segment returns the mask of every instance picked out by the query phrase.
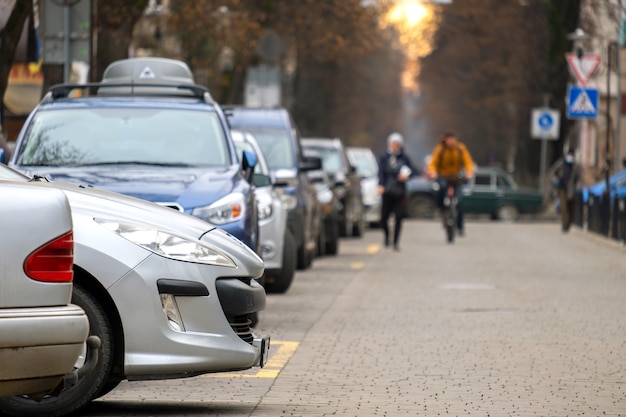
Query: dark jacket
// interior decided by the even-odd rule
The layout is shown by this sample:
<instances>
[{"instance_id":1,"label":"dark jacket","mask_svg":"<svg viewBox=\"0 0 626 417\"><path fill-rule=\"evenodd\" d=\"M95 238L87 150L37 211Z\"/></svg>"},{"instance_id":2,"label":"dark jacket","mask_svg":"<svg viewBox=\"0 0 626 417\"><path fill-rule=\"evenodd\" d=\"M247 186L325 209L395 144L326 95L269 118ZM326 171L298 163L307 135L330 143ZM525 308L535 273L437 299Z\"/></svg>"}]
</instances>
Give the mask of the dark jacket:
<instances>
[{"instance_id":1,"label":"dark jacket","mask_svg":"<svg viewBox=\"0 0 626 417\"><path fill-rule=\"evenodd\" d=\"M569 163L562 159L557 164L554 175L554 182L557 189L565 191L567 199L574 199L576 188L580 179L580 166L575 162Z\"/></svg>"},{"instance_id":2,"label":"dark jacket","mask_svg":"<svg viewBox=\"0 0 626 417\"><path fill-rule=\"evenodd\" d=\"M402 167L406 166L411 170L413 174L416 174L417 172L409 158L402 150L399 154L393 155L387 152L380 156L378 162L379 171L378 174L378 184L387 187L391 181L395 181ZM403 189L407 189L405 183L400 183Z\"/></svg>"}]
</instances>

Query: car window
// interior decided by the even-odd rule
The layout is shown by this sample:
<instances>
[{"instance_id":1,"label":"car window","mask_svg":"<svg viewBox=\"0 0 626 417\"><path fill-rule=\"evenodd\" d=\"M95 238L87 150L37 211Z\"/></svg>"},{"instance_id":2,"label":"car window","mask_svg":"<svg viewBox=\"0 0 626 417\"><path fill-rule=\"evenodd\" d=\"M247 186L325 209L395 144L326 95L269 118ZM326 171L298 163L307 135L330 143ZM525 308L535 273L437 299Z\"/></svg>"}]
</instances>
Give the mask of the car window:
<instances>
[{"instance_id":1,"label":"car window","mask_svg":"<svg viewBox=\"0 0 626 417\"><path fill-rule=\"evenodd\" d=\"M357 171L361 176L366 177L372 177L378 175L378 168L376 158L371 154L363 152L362 153L352 152L349 151L348 155L352 164L356 167Z\"/></svg>"},{"instance_id":2,"label":"car window","mask_svg":"<svg viewBox=\"0 0 626 417\"><path fill-rule=\"evenodd\" d=\"M499 188L503 188L508 189L512 188L510 183L508 179L506 177L499 175L497 177L497 187Z\"/></svg>"},{"instance_id":3,"label":"car window","mask_svg":"<svg viewBox=\"0 0 626 417\"><path fill-rule=\"evenodd\" d=\"M55 110L38 112L30 125L17 162L22 165L49 165L56 166L90 164L139 163L173 165L210 165L223 166L231 164L227 141L217 114L204 111L170 109L108 108L89 108L87 109Z\"/></svg>"},{"instance_id":4,"label":"car window","mask_svg":"<svg viewBox=\"0 0 626 417\"><path fill-rule=\"evenodd\" d=\"M328 173L335 173L340 172L344 170L344 163L340 153L338 149L329 147L322 146L306 145L305 148L316 151L322 159L322 166L324 171Z\"/></svg>"},{"instance_id":5,"label":"car window","mask_svg":"<svg viewBox=\"0 0 626 417\"><path fill-rule=\"evenodd\" d=\"M491 176L488 174L476 174L475 176L475 180L474 182L475 186L479 186L482 188L491 186Z\"/></svg>"},{"instance_id":6,"label":"car window","mask_svg":"<svg viewBox=\"0 0 626 417\"><path fill-rule=\"evenodd\" d=\"M260 129L246 128L246 130L252 133L262 151L268 166L271 170L284 169L291 169L295 167L297 163L291 139L288 131L273 129Z\"/></svg>"}]
</instances>

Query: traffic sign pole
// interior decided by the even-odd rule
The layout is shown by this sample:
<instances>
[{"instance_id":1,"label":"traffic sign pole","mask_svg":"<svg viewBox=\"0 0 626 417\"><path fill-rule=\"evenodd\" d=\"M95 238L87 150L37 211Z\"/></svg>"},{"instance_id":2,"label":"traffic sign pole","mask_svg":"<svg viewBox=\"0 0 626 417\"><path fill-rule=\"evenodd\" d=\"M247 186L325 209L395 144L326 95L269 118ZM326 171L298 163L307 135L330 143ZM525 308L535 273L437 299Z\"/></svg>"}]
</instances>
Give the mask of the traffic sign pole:
<instances>
[{"instance_id":1,"label":"traffic sign pole","mask_svg":"<svg viewBox=\"0 0 626 417\"><path fill-rule=\"evenodd\" d=\"M558 140L560 127L560 114L558 110L549 108L547 107L536 108L532 110L532 114L531 133L534 138L541 140L540 170L539 179L539 191L543 194L545 187L546 166L547 154L547 140ZM547 99L545 99L546 103L547 105Z\"/></svg>"}]
</instances>

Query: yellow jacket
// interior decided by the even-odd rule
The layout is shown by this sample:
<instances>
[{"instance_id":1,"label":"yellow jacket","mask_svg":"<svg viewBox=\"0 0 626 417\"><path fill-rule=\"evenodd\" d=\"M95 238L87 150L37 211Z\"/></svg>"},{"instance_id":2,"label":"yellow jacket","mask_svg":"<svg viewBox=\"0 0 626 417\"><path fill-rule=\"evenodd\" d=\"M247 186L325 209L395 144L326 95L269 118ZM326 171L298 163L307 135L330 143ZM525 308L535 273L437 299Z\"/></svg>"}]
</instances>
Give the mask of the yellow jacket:
<instances>
[{"instance_id":1,"label":"yellow jacket","mask_svg":"<svg viewBox=\"0 0 626 417\"><path fill-rule=\"evenodd\" d=\"M459 142L455 148L448 148L441 143L436 146L431 155L431 158L428 165L428 171L431 175L436 174L441 177L457 176L464 168L466 176L471 177L473 173L474 169L472 158L465 145Z\"/></svg>"}]
</instances>

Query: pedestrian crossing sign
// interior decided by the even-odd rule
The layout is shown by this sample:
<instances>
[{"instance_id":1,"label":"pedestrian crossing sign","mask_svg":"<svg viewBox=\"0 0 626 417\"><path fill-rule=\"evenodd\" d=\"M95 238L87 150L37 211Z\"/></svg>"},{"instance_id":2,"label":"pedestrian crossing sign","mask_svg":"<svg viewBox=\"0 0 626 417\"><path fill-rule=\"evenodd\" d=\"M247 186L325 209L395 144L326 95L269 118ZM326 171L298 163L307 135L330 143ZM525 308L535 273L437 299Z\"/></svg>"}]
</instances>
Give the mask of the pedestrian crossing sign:
<instances>
[{"instance_id":1,"label":"pedestrian crossing sign","mask_svg":"<svg viewBox=\"0 0 626 417\"><path fill-rule=\"evenodd\" d=\"M599 92L597 88L578 87L570 86L568 90L568 96L567 117L570 119L595 119L598 117L599 97Z\"/></svg>"}]
</instances>

